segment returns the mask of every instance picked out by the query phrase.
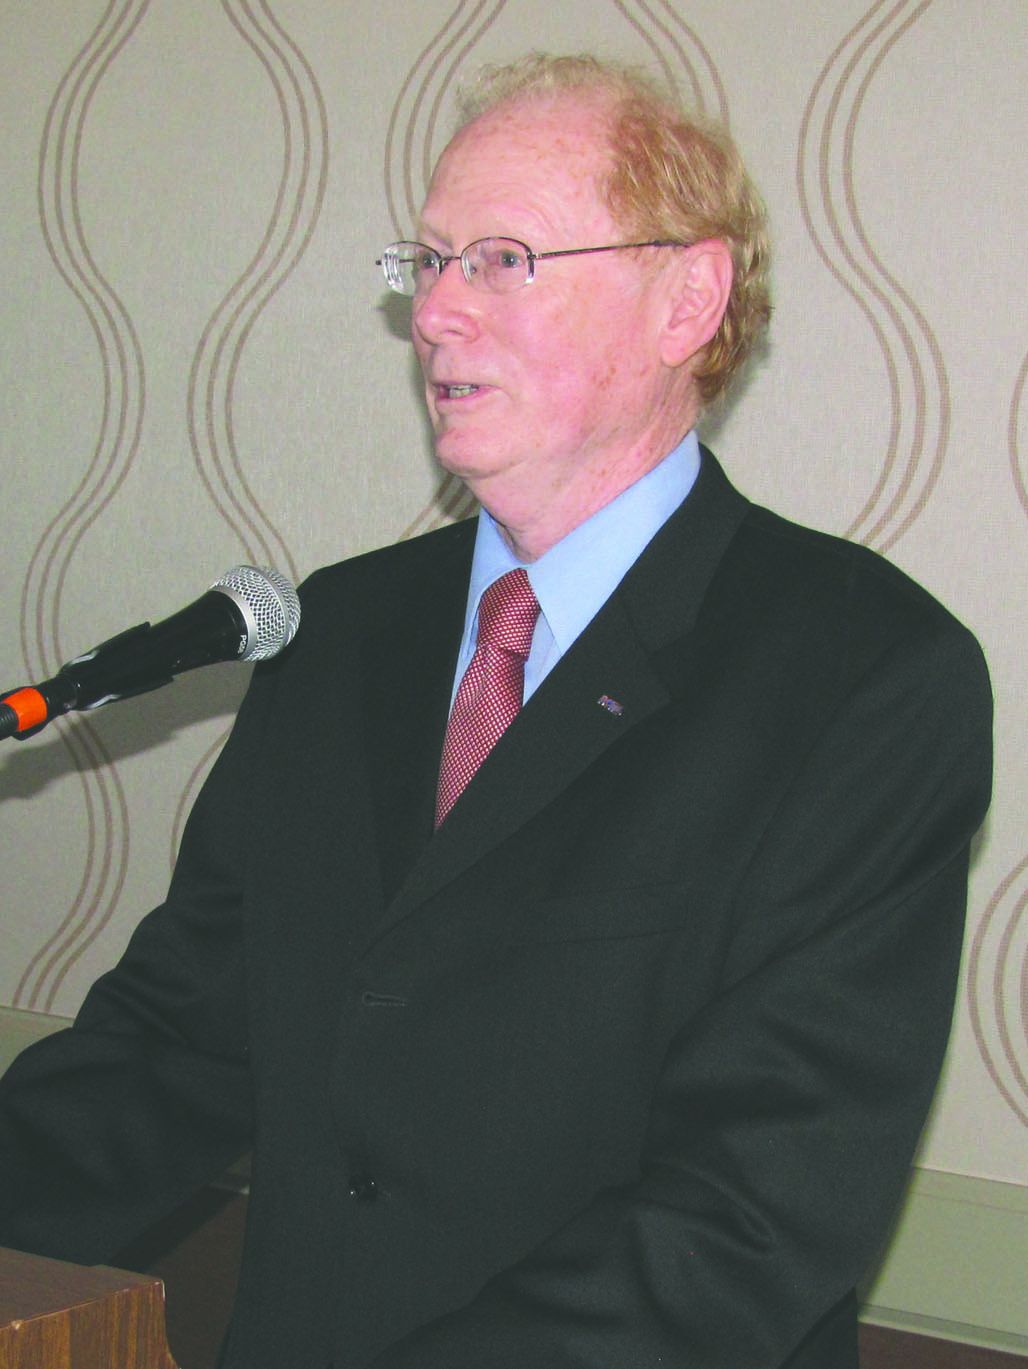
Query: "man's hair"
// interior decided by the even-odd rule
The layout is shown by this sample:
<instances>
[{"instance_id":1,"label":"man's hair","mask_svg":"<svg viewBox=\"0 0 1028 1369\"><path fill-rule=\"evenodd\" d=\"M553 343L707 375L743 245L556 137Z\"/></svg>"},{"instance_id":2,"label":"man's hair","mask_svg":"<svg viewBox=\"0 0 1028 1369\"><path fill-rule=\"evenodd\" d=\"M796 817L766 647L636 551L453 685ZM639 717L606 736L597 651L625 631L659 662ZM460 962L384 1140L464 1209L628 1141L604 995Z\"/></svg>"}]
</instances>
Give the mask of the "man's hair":
<instances>
[{"instance_id":1,"label":"man's hair","mask_svg":"<svg viewBox=\"0 0 1028 1369\"><path fill-rule=\"evenodd\" d=\"M462 91L459 110L462 125L507 102L573 95L595 100L609 111L610 169L599 189L604 202L626 235L635 239L669 239L689 243L718 238L730 248L734 266L734 278L726 313L715 335L692 364L700 401L706 405L720 397L744 363L770 317L769 274L770 250L764 206L725 127L685 110L677 94L636 68L587 55L560 56L532 53L508 65L483 67L472 85Z\"/></svg>"}]
</instances>

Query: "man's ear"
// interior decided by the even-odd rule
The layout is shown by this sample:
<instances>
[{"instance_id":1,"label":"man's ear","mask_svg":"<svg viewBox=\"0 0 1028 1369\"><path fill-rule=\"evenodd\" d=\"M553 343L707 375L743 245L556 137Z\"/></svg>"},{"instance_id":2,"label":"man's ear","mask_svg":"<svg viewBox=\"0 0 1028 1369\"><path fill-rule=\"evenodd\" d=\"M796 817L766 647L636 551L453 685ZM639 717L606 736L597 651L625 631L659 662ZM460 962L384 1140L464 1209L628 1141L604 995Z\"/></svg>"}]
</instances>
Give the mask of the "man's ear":
<instances>
[{"instance_id":1,"label":"man's ear","mask_svg":"<svg viewBox=\"0 0 1028 1369\"><path fill-rule=\"evenodd\" d=\"M717 332L728 304L734 272L731 250L722 240L710 238L693 245L683 251L673 278L674 284L671 306L661 340L660 356L663 362L670 367L680 366L701 351Z\"/></svg>"}]
</instances>

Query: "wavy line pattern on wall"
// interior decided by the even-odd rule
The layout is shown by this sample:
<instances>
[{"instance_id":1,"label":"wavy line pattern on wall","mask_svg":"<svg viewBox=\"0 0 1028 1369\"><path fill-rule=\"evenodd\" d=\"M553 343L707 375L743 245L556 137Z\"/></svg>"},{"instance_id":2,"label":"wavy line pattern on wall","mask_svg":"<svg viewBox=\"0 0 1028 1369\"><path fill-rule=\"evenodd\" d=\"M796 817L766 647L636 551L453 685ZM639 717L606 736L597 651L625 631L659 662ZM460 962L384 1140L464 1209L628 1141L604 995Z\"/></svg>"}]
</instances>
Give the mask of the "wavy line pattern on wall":
<instances>
[{"instance_id":1,"label":"wavy line pattern on wall","mask_svg":"<svg viewBox=\"0 0 1028 1369\"><path fill-rule=\"evenodd\" d=\"M808 232L824 265L864 314L883 357L888 382L890 418L884 459L872 490L844 533L883 551L894 545L924 510L940 475L950 433L950 394L945 365L934 334L920 307L880 259L864 226L855 185L854 153L857 131L871 86L880 78L889 55L930 6L933 0L903 0L889 7L879 0L840 42L817 77L802 120L797 163L797 180L802 214Z\"/></svg>"},{"instance_id":2,"label":"wavy line pattern on wall","mask_svg":"<svg viewBox=\"0 0 1028 1369\"><path fill-rule=\"evenodd\" d=\"M189 378L187 403L189 438L197 470L214 507L237 536L249 561L282 569L294 581L299 578L297 563L285 540L261 506L246 475L235 437L234 408L235 386L246 343L261 312L293 272L309 246L323 207L329 167L329 141L326 102L310 61L277 20L265 0L222 0L222 7L242 39L254 51L272 86L282 121L283 158L274 206L255 254L209 319L195 352ZM185 819L201 784L230 731L227 727L197 763L178 801L171 836L171 861L173 865Z\"/></svg>"},{"instance_id":3,"label":"wavy line pattern on wall","mask_svg":"<svg viewBox=\"0 0 1028 1369\"><path fill-rule=\"evenodd\" d=\"M150 0L113 0L59 83L45 121L39 158L38 197L42 237L56 270L83 307L97 347L102 397L100 428L80 482L42 534L28 567L21 597L21 643L29 678L50 675L65 656L59 641L62 592L82 538L112 500L128 474L138 449L145 401L145 371L136 331L122 301L98 268L83 229L78 189L83 138L93 97L120 52L134 36L148 8ZM68 970L102 931L114 911L125 877L129 848L128 814L120 778L94 729L84 721L72 724L56 724L80 781L87 821L87 847L80 887L56 931L29 961L15 992L14 1005L49 1010Z\"/></svg>"},{"instance_id":4,"label":"wavy line pattern on wall","mask_svg":"<svg viewBox=\"0 0 1028 1369\"><path fill-rule=\"evenodd\" d=\"M1028 355L1026 355L1015 383L1010 409L1008 432L1008 444L1011 468L1016 490L1023 510L1028 516L1028 472L1025 468L1025 462L1028 457L1028 453L1022 452L1019 439L1021 420L1026 387L1028 383Z\"/></svg>"},{"instance_id":5,"label":"wavy line pattern on wall","mask_svg":"<svg viewBox=\"0 0 1028 1369\"><path fill-rule=\"evenodd\" d=\"M666 81L681 92L690 108L716 118L725 125L729 125L729 109L724 85L709 52L694 29L682 18L667 0L659 0L655 6L643 0L612 0L613 4L651 51L654 66L659 67ZM696 54L693 60L682 40ZM664 19L659 18L657 11L663 11Z\"/></svg>"},{"instance_id":6,"label":"wavy line pattern on wall","mask_svg":"<svg viewBox=\"0 0 1028 1369\"><path fill-rule=\"evenodd\" d=\"M979 1053L1000 1094L1021 1122L1028 1127L1028 856L1024 857L1001 882L989 903L976 934L969 959L968 996L972 1026ZM1028 359L1026 355L1014 384L1009 416L1008 445L1012 477L1022 509L1028 516L1028 485L1020 439L1023 405L1028 376Z\"/></svg>"},{"instance_id":7,"label":"wavy line pattern on wall","mask_svg":"<svg viewBox=\"0 0 1028 1369\"><path fill-rule=\"evenodd\" d=\"M253 50L272 86L282 121L283 159L275 203L255 254L212 315L198 343L190 373L187 399L189 438L197 470L214 507L236 535L251 561L281 568L297 579L297 564L284 539L260 505L247 476L236 441L234 417L235 388L243 351L258 317L298 264L312 238L323 204L328 171L329 143L325 101L309 61L279 24L265 0L222 0L222 7L243 41Z\"/></svg>"},{"instance_id":8,"label":"wavy line pattern on wall","mask_svg":"<svg viewBox=\"0 0 1028 1369\"><path fill-rule=\"evenodd\" d=\"M384 149L384 180L387 209L395 234L402 239L413 229L440 147L436 146L441 111L470 55L508 7L508 0L461 0L438 31L417 56L401 85L390 115ZM653 66L659 68L667 82L679 89L697 111L711 114L728 123L728 106L723 83L705 45L667 0L612 0L613 7L649 49ZM437 493L400 535L405 539L472 513L476 502L456 478L448 476ZM512 39L532 29L521 21ZM589 48L588 35L580 46Z\"/></svg>"},{"instance_id":9,"label":"wavy line pattern on wall","mask_svg":"<svg viewBox=\"0 0 1028 1369\"><path fill-rule=\"evenodd\" d=\"M109 504L126 477L138 448L145 400L145 370L136 331L124 305L97 266L83 231L78 195L82 143L89 110L98 87L143 18L151 0L127 0L117 10L113 2L59 84L45 121L39 158L38 195L41 230L48 253L62 279L82 305L95 340L101 371L102 413L100 430L80 483L44 531L34 553L23 586L21 611L22 647L29 673L54 670L62 658L59 636L61 598L68 571L82 537Z\"/></svg>"},{"instance_id":10,"label":"wavy line pattern on wall","mask_svg":"<svg viewBox=\"0 0 1028 1369\"><path fill-rule=\"evenodd\" d=\"M434 144L441 106L453 87L460 66L508 4L506 0L461 0L431 41L419 53L401 85L388 122L384 153L384 172L387 209L396 236L403 239L418 215L435 158ZM415 177L415 165L420 166L420 176Z\"/></svg>"},{"instance_id":11,"label":"wavy line pattern on wall","mask_svg":"<svg viewBox=\"0 0 1028 1369\"><path fill-rule=\"evenodd\" d=\"M84 307L97 343L102 377L102 424L85 476L41 538L29 569L22 598L22 642L30 678L50 673L63 656L57 641L61 591L76 547L124 482L139 445L145 392L143 359L132 322L110 284L101 275L83 234L79 203L79 162L86 119L95 90L149 9L150 0L112 2L58 87L47 118L40 159L39 194L43 235L57 270ZM296 577L295 559L251 492L235 439L233 416L234 391L242 354L257 317L300 260L313 234L324 198L328 160L327 118L323 99L309 63L277 22L268 5L247 0L221 0L236 33L256 55L271 83L282 118L284 155L276 200L254 257L212 317L195 352L188 390L188 419L194 459L208 493L252 561L280 566ZM82 783L88 843L78 892L55 932L30 960L15 993L16 1006L50 1009L68 971L107 925L123 889L129 853L129 814L118 771L93 728L81 719L74 724L56 723ZM208 767L221 738L197 768Z\"/></svg>"},{"instance_id":12,"label":"wavy line pattern on wall","mask_svg":"<svg viewBox=\"0 0 1028 1369\"><path fill-rule=\"evenodd\" d=\"M981 1057L1000 1095L1023 1124L1028 1127L1028 857L1024 858L1001 883L990 901L973 939L968 964L968 999L973 1032Z\"/></svg>"}]
</instances>

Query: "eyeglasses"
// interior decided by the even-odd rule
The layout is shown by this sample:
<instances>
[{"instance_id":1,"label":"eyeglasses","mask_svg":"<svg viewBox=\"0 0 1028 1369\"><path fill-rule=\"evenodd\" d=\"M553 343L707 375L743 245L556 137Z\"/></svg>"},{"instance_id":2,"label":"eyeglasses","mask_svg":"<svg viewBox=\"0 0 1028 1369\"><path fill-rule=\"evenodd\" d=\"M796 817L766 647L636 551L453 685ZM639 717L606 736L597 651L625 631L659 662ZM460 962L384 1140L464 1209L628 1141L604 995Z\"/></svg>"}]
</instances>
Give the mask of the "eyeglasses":
<instances>
[{"instance_id":1,"label":"eyeglasses","mask_svg":"<svg viewBox=\"0 0 1028 1369\"><path fill-rule=\"evenodd\" d=\"M471 243L458 254L444 255L420 242L402 241L389 245L375 264L382 267L387 282L391 289L406 296L417 297L427 293L449 263L458 260L467 283L484 292L505 294L518 290L534 280L536 260L647 247L684 247L688 244L671 239L534 253L524 242L506 238L484 238Z\"/></svg>"}]
</instances>

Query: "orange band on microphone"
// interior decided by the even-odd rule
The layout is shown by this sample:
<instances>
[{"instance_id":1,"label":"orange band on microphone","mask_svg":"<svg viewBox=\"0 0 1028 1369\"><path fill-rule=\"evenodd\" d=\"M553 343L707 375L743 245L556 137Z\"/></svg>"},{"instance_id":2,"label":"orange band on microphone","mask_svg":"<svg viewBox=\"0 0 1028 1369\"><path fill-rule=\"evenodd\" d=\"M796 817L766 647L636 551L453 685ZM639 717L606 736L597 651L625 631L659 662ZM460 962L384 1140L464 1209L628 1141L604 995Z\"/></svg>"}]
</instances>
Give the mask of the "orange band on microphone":
<instances>
[{"instance_id":1,"label":"orange band on microphone","mask_svg":"<svg viewBox=\"0 0 1028 1369\"><path fill-rule=\"evenodd\" d=\"M39 691L30 687L24 687L4 697L0 701L13 709L18 719L18 731L23 731L46 722L48 718L47 702Z\"/></svg>"}]
</instances>

